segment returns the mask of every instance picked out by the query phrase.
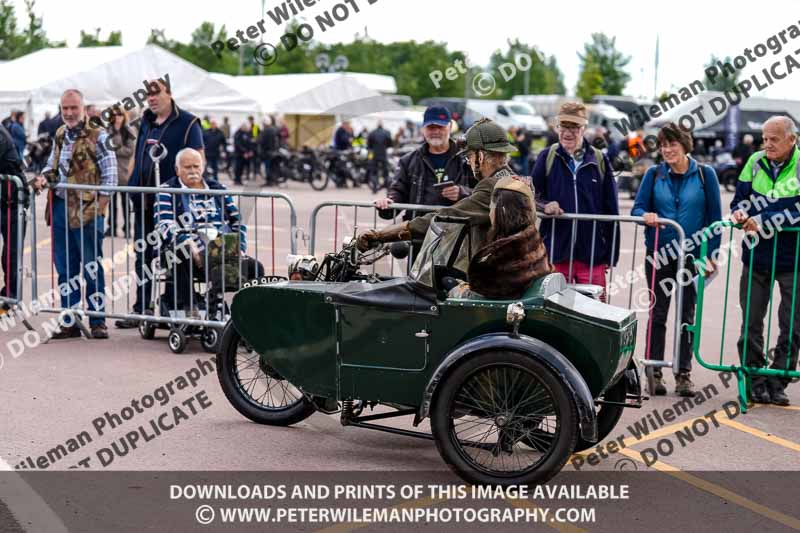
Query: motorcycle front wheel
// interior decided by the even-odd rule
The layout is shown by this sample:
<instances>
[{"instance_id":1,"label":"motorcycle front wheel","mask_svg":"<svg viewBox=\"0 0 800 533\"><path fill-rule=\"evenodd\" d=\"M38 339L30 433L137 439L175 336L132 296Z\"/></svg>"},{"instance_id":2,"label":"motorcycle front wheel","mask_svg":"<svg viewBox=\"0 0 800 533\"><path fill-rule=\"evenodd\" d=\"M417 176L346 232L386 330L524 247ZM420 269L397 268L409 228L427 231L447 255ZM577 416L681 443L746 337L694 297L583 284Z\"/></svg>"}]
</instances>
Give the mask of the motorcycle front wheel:
<instances>
[{"instance_id":1,"label":"motorcycle front wheel","mask_svg":"<svg viewBox=\"0 0 800 533\"><path fill-rule=\"evenodd\" d=\"M217 357L217 372L219 381L225 395L233 407L241 414L256 423L277 426L287 426L295 424L307 418L316 411L314 405L295 387L270 366L267 359L253 350L236 329L232 321L229 321L224 330Z\"/></svg>"}]
</instances>

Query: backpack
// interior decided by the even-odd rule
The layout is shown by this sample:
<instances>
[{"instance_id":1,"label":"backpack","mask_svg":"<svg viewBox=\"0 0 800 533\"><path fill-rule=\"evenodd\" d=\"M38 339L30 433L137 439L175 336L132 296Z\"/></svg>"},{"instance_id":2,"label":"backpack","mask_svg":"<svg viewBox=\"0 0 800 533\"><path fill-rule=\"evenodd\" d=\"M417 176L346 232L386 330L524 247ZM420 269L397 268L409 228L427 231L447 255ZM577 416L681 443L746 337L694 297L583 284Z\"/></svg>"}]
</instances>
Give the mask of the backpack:
<instances>
[{"instance_id":1,"label":"backpack","mask_svg":"<svg viewBox=\"0 0 800 533\"><path fill-rule=\"evenodd\" d=\"M554 163L557 149L559 145L558 143L554 143L548 148L548 152L546 160L546 171L545 176L549 177ZM590 146L594 152L597 160L602 184L605 178L606 169L605 158L601 150L593 146Z\"/></svg>"}]
</instances>

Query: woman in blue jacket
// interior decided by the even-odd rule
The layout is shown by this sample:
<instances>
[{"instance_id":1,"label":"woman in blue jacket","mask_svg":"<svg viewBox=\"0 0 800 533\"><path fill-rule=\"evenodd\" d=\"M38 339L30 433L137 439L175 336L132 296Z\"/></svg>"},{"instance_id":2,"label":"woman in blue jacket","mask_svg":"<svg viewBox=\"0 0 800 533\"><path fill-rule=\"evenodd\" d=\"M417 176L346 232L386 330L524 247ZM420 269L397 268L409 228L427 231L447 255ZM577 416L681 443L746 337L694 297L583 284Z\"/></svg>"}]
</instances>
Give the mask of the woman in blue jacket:
<instances>
[{"instance_id":1,"label":"woman in blue jacket","mask_svg":"<svg viewBox=\"0 0 800 533\"><path fill-rule=\"evenodd\" d=\"M651 311L648 327L648 340L651 359L663 360L667 319L672 292L664 289L666 285L673 287L678 279L693 279L696 273L693 262L688 258L683 266L665 250L669 244L676 251L681 244L676 232L668 226L660 227L656 250L655 231L659 218L672 219L680 224L687 238L691 239L710 224L721 219L721 205L718 179L713 168L699 164L688 156L693 147L691 134L670 122L658 134L658 143L664 162L648 169L639 188L631 215L644 217L647 228L645 235L647 254L645 269L648 286L652 284L654 263L653 256L656 251L655 267L655 282L651 288ZM692 335L683 328L680 338L679 371L675 378L676 384L675 392L681 396L694 396L694 386L690 378ZM696 298L694 284L690 283L683 288L682 323L693 324ZM655 394L664 395L667 391L659 368L653 371L656 383ZM720 237L715 237L709 244L709 256L719 248ZM711 263L704 271L705 275L711 274L715 266ZM690 275L678 275L683 268L689 269Z\"/></svg>"}]
</instances>

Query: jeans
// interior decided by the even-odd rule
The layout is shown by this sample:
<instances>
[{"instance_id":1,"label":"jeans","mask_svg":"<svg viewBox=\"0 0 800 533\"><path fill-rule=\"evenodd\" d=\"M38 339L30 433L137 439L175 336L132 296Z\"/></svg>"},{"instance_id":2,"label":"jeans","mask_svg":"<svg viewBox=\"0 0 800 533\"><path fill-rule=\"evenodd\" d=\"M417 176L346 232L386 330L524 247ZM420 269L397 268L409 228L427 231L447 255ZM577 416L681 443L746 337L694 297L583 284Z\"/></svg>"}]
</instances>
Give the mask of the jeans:
<instances>
[{"instance_id":1,"label":"jeans","mask_svg":"<svg viewBox=\"0 0 800 533\"><path fill-rule=\"evenodd\" d=\"M370 178L370 182L373 184L373 188L377 189L386 184L390 178L389 171L389 165L388 160L372 158L368 164L368 170ZM384 180L380 181L380 175L381 173ZM380 174L379 173L380 168Z\"/></svg>"},{"instance_id":2,"label":"jeans","mask_svg":"<svg viewBox=\"0 0 800 533\"><path fill-rule=\"evenodd\" d=\"M687 272L679 277L678 260L669 258L667 262L656 269L654 286L650 286L653 278L653 266L650 260L645 261L646 282L651 290L650 297L651 310L648 324L649 344L646 348L652 360L664 360L666 325L670 306L672 289L676 287L676 278L684 282L687 278L692 279L696 273L695 267L691 262L687 262ZM679 371L690 372L692 364L692 351L693 335L683 327L679 339ZM693 282L683 286L681 323L693 324L694 320L696 300L696 294ZM647 250L647 257L653 257L653 250ZM662 289L662 281L664 286L669 286L669 290Z\"/></svg>"},{"instance_id":3,"label":"jeans","mask_svg":"<svg viewBox=\"0 0 800 533\"><path fill-rule=\"evenodd\" d=\"M769 368L780 370L796 370L800 345L800 303L800 291L794 290L795 307L794 317L791 316L792 298L793 272L775 272L775 280L779 285L780 301L778 309L778 318L779 332L774 351L774 359ZM761 368L768 362L765 355L764 336L764 321L773 291L770 272L753 271L750 290L749 313L746 324L743 317L741 333L737 345L741 361L745 346L744 335L747 326L747 347L745 361L745 366ZM748 306L748 290L749 269L744 267L740 281L740 305L744 316ZM776 377L768 380L773 386L777 385L784 389L791 379ZM754 376L752 381L754 385L765 382L764 376ZM789 344L789 331L791 327L791 348Z\"/></svg>"},{"instance_id":4,"label":"jeans","mask_svg":"<svg viewBox=\"0 0 800 533\"><path fill-rule=\"evenodd\" d=\"M13 299L18 299L22 296L17 292L19 262L22 258L19 250L18 231L18 218L20 210L17 205L6 206L0 203L0 239L3 243L2 253L0 257L2 261L2 266L0 266L4 273L4 287L0 292L0 296ZM24 241L25 223L23 219L22 224L23 241Z\"/></svg>"},{"instance_id":5,"label":"jeans","mask_svg":"<svg viewBox=\"0 0 800 533\"><path fill-rule=\"evenodd\" d=\"M273 181L273 177L271 171L271 167L272 157L267 156L263 159L265 175L265 179L267 183L271 183Z\"/></svg>"},{"instance_id":6,"label":"jeans","mask_svg":"<svg viewBox=\"0 0 800 533\"><path fill-rule=\"evenodd\" d=\"M234 160L234 183L238 184L242 184L242 177L245 171L249 164L249 160L244 158L243 156L236 156Z\"/></svg>"},{"instance_id":7,"label":"jeans","mask_svg":"<svg viewBox=\"0 0 800 533\"><path fill-rule=\"evenodd\" d=\"M52 226L55 268L58 273L58 284L65 289L60 290L61 300L61 307L65 309L79 306L81 302L81 290L79 281L81 274L86 285L86 292L89 311L105 312L105 282L102 264L105 217L97 217L94 222L72 229L68 227L66 208L67 202L53 194L52 213ZM105 324L105 317L89 317L90 326Z\"/></svg>"},{"instance_id":8,"label":"jeans","mask_svg":"<svg viewBox=\"0 0 800 533\"><path fill-rule=\"evenodd\" d=\"M219 181L219 161L218 157L207 157L207 161L206 174L208 178L215 181Z\"/></svg>"}]
</instances>

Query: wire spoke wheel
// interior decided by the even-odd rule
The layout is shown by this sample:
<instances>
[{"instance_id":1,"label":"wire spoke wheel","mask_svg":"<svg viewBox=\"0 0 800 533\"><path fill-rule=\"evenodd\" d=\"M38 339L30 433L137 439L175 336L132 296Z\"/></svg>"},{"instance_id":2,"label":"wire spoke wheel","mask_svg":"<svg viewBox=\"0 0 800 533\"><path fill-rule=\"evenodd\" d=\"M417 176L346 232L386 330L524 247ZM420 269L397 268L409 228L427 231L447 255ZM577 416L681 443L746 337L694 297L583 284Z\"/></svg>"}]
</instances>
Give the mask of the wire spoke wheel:
<instances>
[{"instance_id":1,"label":"wire spoke wheel","mask_svg":"<svg viewBox=\"0 0 800 533\"><path fill-rule=\"evenodd\" d=\"M290 425L305 419L315 411L314 407L301 391L282 376L268 363L267 359L253 349L239 334L231 322L226 326L217 358L218 376L225 395L234 407L243 415L258 423L274 425Z\"/></svg>"},{"instance_id":2,"label":"wire spoke wheel","mask_svg":"<svg viewBox=\"0 0 800 533\"><path fill-rule=\"evenodd\" d=\"M236 360L236 379L244 396L261 408L270 409L284 409L302 401L303 397L302 393L270 367L268 363L242 339L237 347Z\"/></svg>"},{"instance_id":3,"label":"wire spoke wheel","mask_svg":"<svg viewBox=\"0 0 800 533\"><path fill-rule=\"evenodd\" d=\"M437 394L431 417L432 428L440 453L461 477L472 483L512 484L544 482L559 471L571 453L577 437L577 417L574 404L567 387L550 369L531 357L513 352L491 352L476 356L457 368L444 379Z\"/></svg>"},{"instance_id":4,"label":"wire spoke wheel","mask_svg":"<svg viewBox=\"0 0 800 533\"><path fill-rule=\"evenodd\" d=\"M559 430L559 425L555 410L553 397L544 384L539 378L523 368L505 365L498 365L481 369L468 378L461 387L453 404L454 413L467 410L471 415L453 421L452 430L466 457L476 468L490 472L523 473L539 464L550 449Z\"/></svg>"}]
</instances>

